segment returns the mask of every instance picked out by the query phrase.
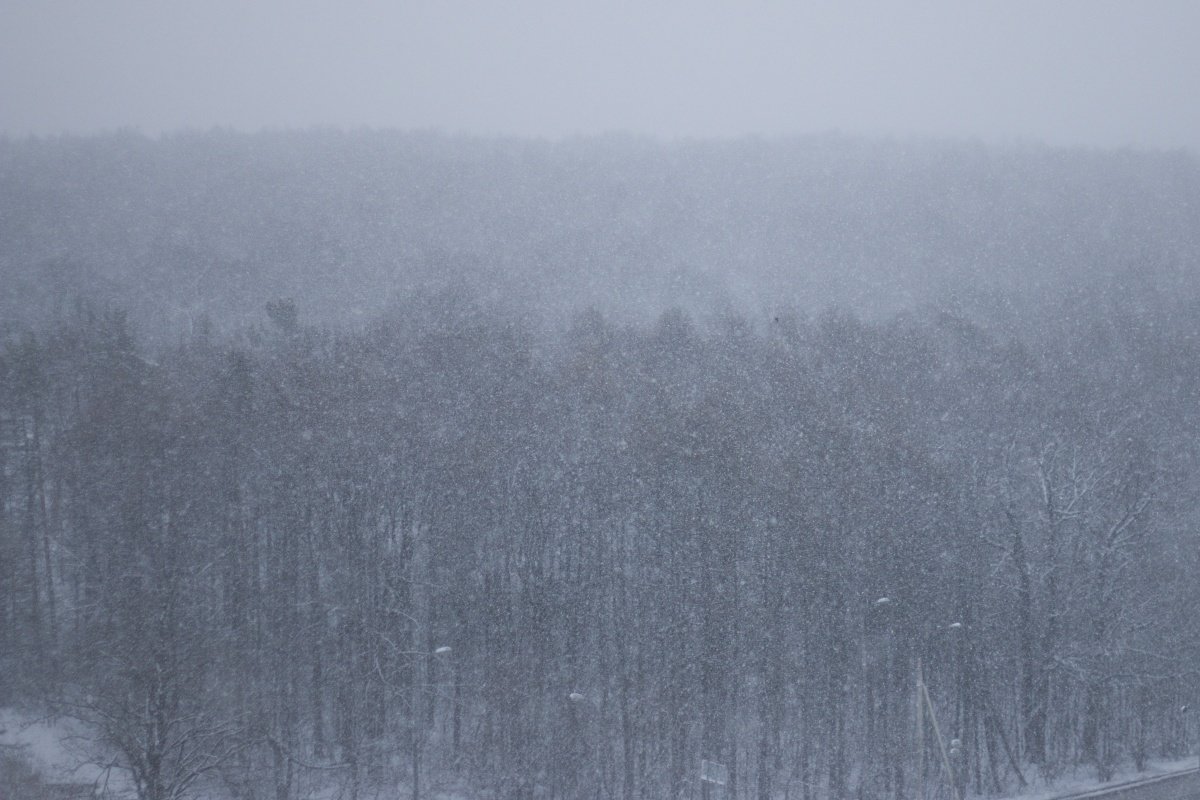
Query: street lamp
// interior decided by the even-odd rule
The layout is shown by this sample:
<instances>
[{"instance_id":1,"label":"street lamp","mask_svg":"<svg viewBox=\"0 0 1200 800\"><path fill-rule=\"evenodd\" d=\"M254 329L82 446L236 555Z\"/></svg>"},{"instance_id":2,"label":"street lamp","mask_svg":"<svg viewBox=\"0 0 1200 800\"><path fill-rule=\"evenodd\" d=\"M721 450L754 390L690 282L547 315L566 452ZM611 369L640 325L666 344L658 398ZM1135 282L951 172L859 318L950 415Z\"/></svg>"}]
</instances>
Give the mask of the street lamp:
<instances>
[{"instance_id":1,"label":"street lamp","mask_svg":"<svg viewBox=\"0 0 1200 800\"><path fill-rule=\"evenodd\" d=\"M409 724L410 734L410 753L412 777L412 800L420 800L420 769L421 751L424 743L423 738L419 733L420 725L418 720L420 703L420 686L414 681L412 688L412 701ZM453 652L452 647L443 644L427 652L418 651L411 654L418 656L447 656ZM431 698L430 713L432 722L437 696L436 687L431 685Z\"/></svg>"},{"instance_id":2,"label":"street lamp","mask_svg":"<svg viewBox=\"0 0 1200 800\"><path fill-rule=\"evenodd\" d=\"M601 755L604 734L600 703L578 691L572 691L566 696L569 702L574 705L581 706L589 706L594 709L594 713L586 713L584 724L583 747L591 751L593 778L597 787L597 793L602 788ZM580 719L572 713L573 725Z\"/></svg>"},{"instance_id":3,"label":"street lamp","mask_svg":"<svg viewBox=\"0 0 1200 800\"><path fill-rule=\"evenodd\" d=\"M1192 710L1189 703L1181 705L1179 710L1184 716L1184 731L1185 749L1186 747L1187 736L1186 717L1187 713ZM1197 713L1198 749L1198 753L1200 753L1200 713ZM1200 708L1196 710L1200 712Z\"/></svg>"}]
</instances>

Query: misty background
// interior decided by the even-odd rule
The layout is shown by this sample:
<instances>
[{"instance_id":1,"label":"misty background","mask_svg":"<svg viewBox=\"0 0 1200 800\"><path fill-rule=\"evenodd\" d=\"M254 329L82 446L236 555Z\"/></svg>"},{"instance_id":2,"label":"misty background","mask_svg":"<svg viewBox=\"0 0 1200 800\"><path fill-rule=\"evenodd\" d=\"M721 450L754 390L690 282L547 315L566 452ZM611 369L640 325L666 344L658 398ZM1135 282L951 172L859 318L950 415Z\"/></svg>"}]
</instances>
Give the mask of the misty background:
<instances>
[{"instance_id":1,"label":"misty background","mask_svg":"<svg viewBox=\"0 0 1200 800\"><path fill-rule=\"evenodd\" d=\"M719 137L840 131L852 134L943 137L1111 147L1196 148L1200 143L1200 111L1193 99L1200 62L1191 37L1200 24L1200 8L1186 0L1134 3L1109 0L950 2L658 2L652 3L520 2L238 2L177 3L8 0L0 10L0 129L12 135L99 132L131 127L147 133L228 126L241 130L321 126L435 129L483 135L560 136L619 131L663 137Z\"/></svg>"}]
</instances>

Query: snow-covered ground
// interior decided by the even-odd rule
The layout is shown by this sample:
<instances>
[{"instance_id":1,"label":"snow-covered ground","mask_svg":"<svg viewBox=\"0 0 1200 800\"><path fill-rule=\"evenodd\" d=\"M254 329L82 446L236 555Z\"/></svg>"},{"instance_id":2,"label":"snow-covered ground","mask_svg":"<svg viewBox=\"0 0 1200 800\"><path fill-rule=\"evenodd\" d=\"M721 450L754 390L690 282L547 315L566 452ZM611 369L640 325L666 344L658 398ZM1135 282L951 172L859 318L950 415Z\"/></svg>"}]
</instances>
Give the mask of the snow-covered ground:
<instances>
[{"instance_id":1,"label":"snow-covered ground","mask_svg":"<svg viewBox=\"0 0 1200 800\"><path fill-rule=\"evenodd\" d=\"M97 764L86 746L89 740L79 722L63 718L49 718L13 709L0 709L0 745L15 749L43 779L49 782L64 782L93 784L114 797L132 796L132 787L125 772Z\"/></svg>"},{"instance_id":2,"label":"snow-covered ground","mask_svg":"<svg viewBox=\"0 0 1200 800\"><path fill-rule=\"evenodd\" d=\"M44 780L54 782L89 783L106 790L110 798L133 797L132 786L127 775L118 769L109 769L95 762L94 753L89 754L87 731L76 721L63 718L49 718L14 709L0 709L0 746L16 749ZM1136 773L1130 764L1117 772L1111 781L1102 785L1096 781L1094 768L1085 765L1050 782L1031 776L1031 784L1025 791L1004 796L1012 800L1051 800L1093 790L1101 790L1122 783L1200 767L1200 757L1190 757L1171 761L1151 760L1145 772ZM432 787L431 797L465 797L463 787ZM340 794L337 785L329 783L320 788L308 787L315 797L337 798ZM367 794L383 798L391 793L385 791L371 792ZM1037 770L1031 769L1027 773L1035 775Z\"/></svg>"},{"instance_id":3,"label":"snow-covered ground","mask_svg":"<svg viewBox=\"0 0 1200 800\"><path fill-rule=\"evenodd\" d=\"M49 718L29 711L0 707L0 747L16 753L46 782L90 784L97 787L105 800L132 800L136 795L131 780L123 770L98 765L91 732L80 722L66 718ZM297 777L299 796L308 800L345 800L349 795L348 788L336 773L319 770ZM369 800L397 800L411 796L411 789L402 782L390 782L385 786L363 787L360 796ZM460 800L471 795L466 787L454 781L428 786L423 794L431 800ZM230 794L217 784L194 788L193 795L203 800L227 800ZM8 799L0 787L0 800Z\"/></svg>"},{"instance_id":4,"label":"snow-covered ground","mask_svg":"<svg viewBox=\"0 0 1200 800\"><path fill-rule=\"evenodd\" d=\"M1069 771L1052 782L1044 782L1037 778L1030 778L1031 785L1023 791L1004 796L1013 800L1050 800L1095 790L1101 790L1114 787L1119 784L1153 777L1175 772L1197 768L1199 759L1196 755L1182 759L1169 761L1163 760L1150 760L1145 771L1138 774L1130 764L1117 770L1112 780L1102 784L1097 781L1094 767L1089 765L1081 766L1073 771ZM1027 773L1035 773L1031 768Z\"/></svg>"}]
</instances>

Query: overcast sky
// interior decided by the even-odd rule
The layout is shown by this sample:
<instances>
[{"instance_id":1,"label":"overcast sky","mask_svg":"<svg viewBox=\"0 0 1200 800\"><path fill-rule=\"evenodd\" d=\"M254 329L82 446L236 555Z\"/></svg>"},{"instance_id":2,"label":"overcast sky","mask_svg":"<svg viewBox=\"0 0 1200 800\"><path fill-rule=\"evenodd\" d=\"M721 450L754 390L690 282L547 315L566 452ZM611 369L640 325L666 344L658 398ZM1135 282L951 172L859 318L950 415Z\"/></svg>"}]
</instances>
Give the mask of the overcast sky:
<instances>
[{"instance_id":1,"label":"overcast sky","mask_svg":"<svg viewBox=\"0 0 1200 800\"><path fill-rule=\"evenodd\" d=\"M1200 148L1200 1L898 0L891 2L721 2L657 0L634 2L395 0L388 2L289 0L0 0L0 129L12 135L136 128L146 132L228 126L246 130L321 125L443 129L451 131L552 136L620 130L662 136L720 136L840 130L849 133L976 137L991 141L1030 139L1062 144Z\"/></svg>"}]
</instances>

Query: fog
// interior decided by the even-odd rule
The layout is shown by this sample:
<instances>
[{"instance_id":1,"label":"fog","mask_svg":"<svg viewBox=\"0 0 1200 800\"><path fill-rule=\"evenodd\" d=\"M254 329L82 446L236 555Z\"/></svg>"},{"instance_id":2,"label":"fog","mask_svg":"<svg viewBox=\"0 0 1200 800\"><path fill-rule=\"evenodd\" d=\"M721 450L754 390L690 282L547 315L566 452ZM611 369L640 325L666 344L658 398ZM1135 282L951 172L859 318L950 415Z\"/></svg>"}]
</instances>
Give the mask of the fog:
<instances>
[{"instance_id":1,"label":"fog","mask_svg":"<svg viewBox=\"0 0 1200 800\"><path fill-rule=\"evenodd\" d=\"M1194 98L1200 55L1193 38L1200 27L1200 5L1186 0L1147 2L1009 0L1002 2L720 2L586 3L560 0L504 2L328 2L271 0L202 2L9 0L0 6L0 129L14 135L101 131L130 127L149 133L220 126L249 130L314 126L428 128L474 133L553 137L623 131L666 137L701 137L820 132L977 138L991 142L1030 140L1054 144L1175 148L1200 146L1200 105Z\"/></svg>"},{"instance_id":2,"label":"fog","mask_svg":"<svg viewBox=\"0 0 1200 800\"><path fill-rule=\"evenodd\" d=\"M1200 797L1200 311L1199 4L1086 2L628 3L0 2L0 797L4 800L1034 800L1086 788L1093 800Z\"/></svg>"}]
</instances>

